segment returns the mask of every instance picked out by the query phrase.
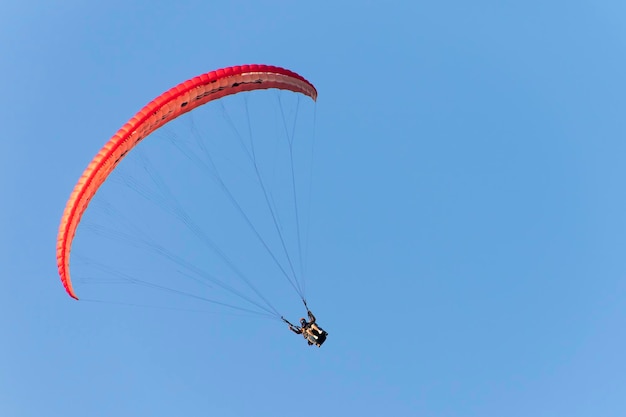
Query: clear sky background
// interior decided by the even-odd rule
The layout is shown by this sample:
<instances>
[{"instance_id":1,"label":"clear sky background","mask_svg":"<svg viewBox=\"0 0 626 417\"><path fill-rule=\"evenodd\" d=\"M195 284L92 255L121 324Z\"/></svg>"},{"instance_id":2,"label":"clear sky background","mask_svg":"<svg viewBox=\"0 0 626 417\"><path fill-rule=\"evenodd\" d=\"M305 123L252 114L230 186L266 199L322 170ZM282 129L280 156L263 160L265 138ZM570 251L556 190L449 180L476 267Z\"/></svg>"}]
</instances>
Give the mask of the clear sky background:
<instances>
[{"instance_id":1,"label":"clear sky background","mask_svg":"<svg viewBox=\"0 0 626 417\"><path fill-rule=\"evenodd\" d=\"M626 59L625 3L621 1L258 2L238 1L85 1L4 1L0 15L0 187L2 198L0 225L0 415L9 417L84 416L330 416L624 416L626 412L626 191L623 184L626 177ZM143 105L170 87L202 72L244 63L265 63L290 68L315 83L320 95L315 110L315 147L311 197L307 295L319 321L331 334L322 349L311 348L279 322L231 314L209 305L210 312L74 301L66 295L59 280L55 260L56 232L65 203L79 175L104 142ZM288 305L284 314L296 320L302 310ZM287 282L260 283L270 293Z\"/></svg>"}]
</instances>

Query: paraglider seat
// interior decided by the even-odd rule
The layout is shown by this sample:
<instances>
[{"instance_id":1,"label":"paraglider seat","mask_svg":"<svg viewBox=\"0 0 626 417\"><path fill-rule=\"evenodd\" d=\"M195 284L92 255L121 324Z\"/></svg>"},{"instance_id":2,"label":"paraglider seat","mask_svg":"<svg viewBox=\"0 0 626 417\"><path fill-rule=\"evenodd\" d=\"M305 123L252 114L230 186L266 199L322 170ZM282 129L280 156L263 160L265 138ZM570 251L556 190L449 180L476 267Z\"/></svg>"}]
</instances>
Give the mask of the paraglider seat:
<instances>
[{"instance_id":1,"label":"paraglider seat","mask_svg":"<svg viewBox=\"0 0 626 417\"><path fill-rule=\"evenodd\" d=\"M322 332L318 337L317 341L318 346L321 346L325 341L328 333L326 331L322 331Z\"/></svg>"},{"instance_id":2,"label":"paraglider seat","mask_svg":"<svg viewBox=\"0 0 626 417\"><path fill-rule=\"evenodd\" d=\"M319 348L324 343L327 337L328 333L322 329L320 329L322 333L319 333L313 330L310 333L307 339L313 344L317 345Z\"/></svg>"}]
</instances>

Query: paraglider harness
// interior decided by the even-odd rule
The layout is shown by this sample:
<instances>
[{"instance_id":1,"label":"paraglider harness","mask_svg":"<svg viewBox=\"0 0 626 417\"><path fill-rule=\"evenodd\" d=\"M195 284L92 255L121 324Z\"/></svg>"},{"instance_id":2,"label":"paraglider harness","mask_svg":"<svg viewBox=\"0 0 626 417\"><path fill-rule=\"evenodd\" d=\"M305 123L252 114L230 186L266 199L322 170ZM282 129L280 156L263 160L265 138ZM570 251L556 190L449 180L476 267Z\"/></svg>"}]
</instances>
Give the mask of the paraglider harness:
<instances>
[{"instance_id":1,"label":"paraglider harness","mask_svg":"<svg viewBox=\"0 0 626 417\"><path fill-rule=\"evenodd\" d=\"M306 308L307 308L307 313L312 322L307 322L302 326L294 325L282 316L281 319L290 326L289 327L293 332L298 334L302 334L307 341L309 345L315 345L319 348L324 343L327 337L328 333L320 327L316 325L317 329L316 329L311 325L316 322L314 317L310 310L309 310L305 300L303 300ZM319 332L316 330L319 329Z\"/></svg>"}]
</instances>

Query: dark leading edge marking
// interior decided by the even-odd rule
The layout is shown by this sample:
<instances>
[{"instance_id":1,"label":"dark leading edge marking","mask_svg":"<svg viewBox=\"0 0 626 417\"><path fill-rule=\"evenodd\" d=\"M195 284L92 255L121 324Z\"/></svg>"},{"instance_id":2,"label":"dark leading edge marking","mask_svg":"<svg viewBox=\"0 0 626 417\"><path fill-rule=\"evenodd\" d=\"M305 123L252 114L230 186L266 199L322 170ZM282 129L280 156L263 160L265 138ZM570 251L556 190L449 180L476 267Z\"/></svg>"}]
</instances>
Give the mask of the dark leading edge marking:
<instances>
[{"instance_id":1,"label":"dark leading edge marking","mask_svg":"<svg viewBox=\"0 0 626 417\"><path fill-rule=\"evenodd\" d=\"M114 165L118 165L116 164L130 151L128 150L127 150L120 154L120 156L114 161Z\"/></svg>"}]
</instances>

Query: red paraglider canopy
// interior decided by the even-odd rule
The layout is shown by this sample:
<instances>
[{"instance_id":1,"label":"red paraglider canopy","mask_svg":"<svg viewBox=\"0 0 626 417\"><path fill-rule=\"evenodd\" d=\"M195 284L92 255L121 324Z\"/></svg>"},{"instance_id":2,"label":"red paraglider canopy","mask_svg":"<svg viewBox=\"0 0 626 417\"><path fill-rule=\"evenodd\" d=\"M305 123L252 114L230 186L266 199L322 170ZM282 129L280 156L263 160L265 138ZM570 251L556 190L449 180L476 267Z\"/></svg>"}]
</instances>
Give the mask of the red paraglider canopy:
<instances>
[{"instance_id":1,"label":"red paraglider canopy","mask_svg":"<svg viewBox=\"0 0 626 417\"><path fill-rule=\"evenodd\" d=\"M57 240L57 262L60 278L66 290L71 297L78 299L73 289L69 269L69 257L73 239L82 216L95 193L125 155L147 136L165 124L207 102L240 92L273 88L287 90L304 94L316 100L317 92L314 86L300 75L283 68L264 65L245 65L225 68L203 74L179 84L157 97L143 108L120 129L102 148L89 164L78 181L67 203L62 217Z\"/></svg>"}]
</instances>

